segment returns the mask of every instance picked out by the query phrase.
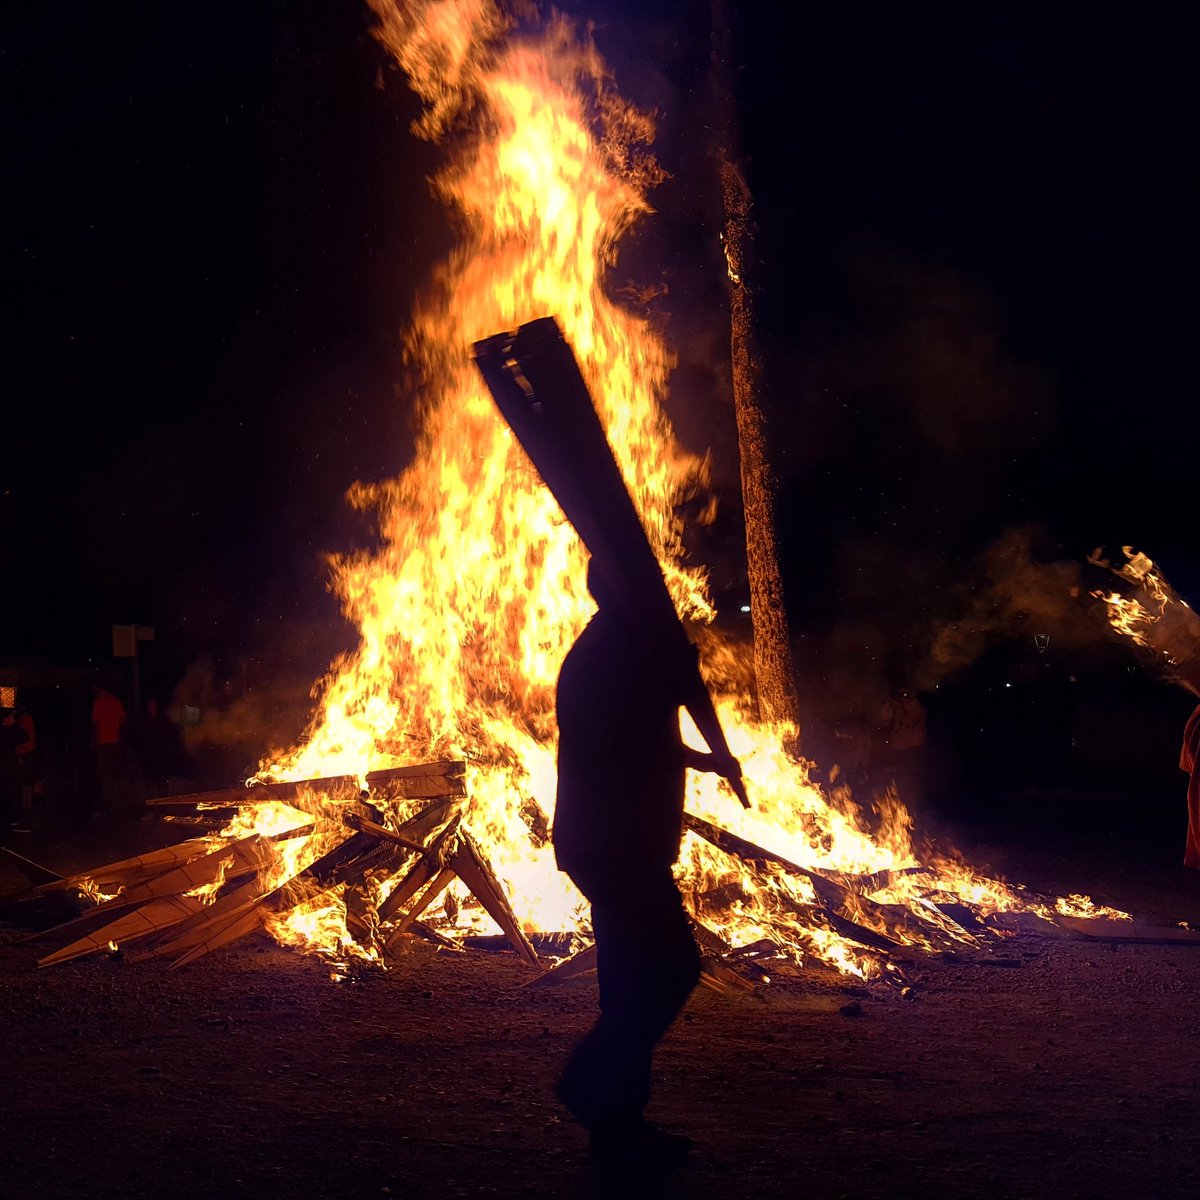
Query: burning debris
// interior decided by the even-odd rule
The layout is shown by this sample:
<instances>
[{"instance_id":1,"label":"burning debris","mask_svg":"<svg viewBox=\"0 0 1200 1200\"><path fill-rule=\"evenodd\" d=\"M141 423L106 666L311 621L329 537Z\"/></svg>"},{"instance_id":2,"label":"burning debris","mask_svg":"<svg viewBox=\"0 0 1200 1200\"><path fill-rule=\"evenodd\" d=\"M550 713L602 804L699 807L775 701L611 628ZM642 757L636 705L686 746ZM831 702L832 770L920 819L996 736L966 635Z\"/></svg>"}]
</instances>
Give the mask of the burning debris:
<instances>
[{"instance_id":1,"label":"burning debris","mask_svg":"<svg viewBox=\"0 0 1200 1200\"><path fill-rule=\"evenodd\" d=\"M545 986L595 968L586 928L539 940L552 951L541 956L514 913L508 894L463 822L467 801L462 784L464 763L438 762L374 773L361 791L354 780L314 780L163 798L153 804L188 809L221 830L64 878L11 855L35 883L13 899L31 904L57 895L88 907L80 915L25 939L64 943L38 960L42 968L91 955L120 953L129 963L165 958L178 968L252 933L268 933L284 944L317 945L332 961L335 980L356 964L385 968L419 938L441 950L461 952L491 926L536 974L529 983ZM807 868L692 814L686 815L689 840L737 865L736 879L702 890L686 889L695 935L704 955L703 983L717 991L753 988L776 965L835 961L845 971L905 986L904 964L973 958L991 962L1015 932L1139 940L1200 941L1200 934L1184 929L1144 929L1114 910L1096 908L1082 896L1058 901L976 878L991 894L971 899L952 880L926 866L856 875ZM730 935L738 910L759 909L761 936L743 942ZM317 937L322 926L337 937Z\"/></svg>"},{"instance_id":2,"label":"burning debris","mask_svg":"<svg viewBox=\"0 0 1200 1200\"><path fill-rule=\"evenodd\" d=\"M1121 581L1118 588L1109 592L1094 591L1093 596L1106 604L1110 623L1115 630L1149 653L1157 671L1173 682L1200 696L1200 617L1169 583L1158 566L1145 554L1123 546L1126 563L1116 568L1099 547L1087 559L1092 564L1109 570Z\"/></svg>"}]
</instances>

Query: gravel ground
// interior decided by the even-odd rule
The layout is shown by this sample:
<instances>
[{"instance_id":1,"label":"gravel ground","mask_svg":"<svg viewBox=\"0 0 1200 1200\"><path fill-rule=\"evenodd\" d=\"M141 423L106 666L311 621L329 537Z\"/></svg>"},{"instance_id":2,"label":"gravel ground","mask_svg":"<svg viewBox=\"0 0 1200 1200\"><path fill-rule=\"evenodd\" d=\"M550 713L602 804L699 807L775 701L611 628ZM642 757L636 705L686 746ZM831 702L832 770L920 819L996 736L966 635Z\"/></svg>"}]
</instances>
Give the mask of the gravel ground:
<instances>
[{"instance_id":1,"label":"gravel ground","mask_svg":"<svg viewBox=\"0 0 1200 1200\"><path fill-rule=\"evenodd\" d=\"M569 1047L594 1017L594 976L552 990L523 989L530 973L510 953L413 951L388 972L333 984L324 962L252 938L179 970L105 956L38 971L36 947L17 942L26 930L0 922L0 1011L8 1062L0 1124L0 1197L253 1197L257 1200L309 1197L588 1196L602 1191L589 1174L584 1137L551 1097L550 1086ZM654 1196L1100 1198L1195 1196L1199 1141L1200 947L1017 935L994 966L958 960L907 966L911 996L889 985L858 986L821 971L782 976L751 994L699 990L661 1048L651 1116L698 1139L695 1161L646 1188ZM972 862L1041 890L1085 891L1158 924L1200 920L1200 877L1179 867L1181 798L1032 796L1012 797L986 820L929 818L938 840L956 840ZM139 842L179 840L143 826L94 834L34 833L19 849L59 870L106 861ZM6 869L0 891L19 885Z\"/></svg>"}]
</instances>

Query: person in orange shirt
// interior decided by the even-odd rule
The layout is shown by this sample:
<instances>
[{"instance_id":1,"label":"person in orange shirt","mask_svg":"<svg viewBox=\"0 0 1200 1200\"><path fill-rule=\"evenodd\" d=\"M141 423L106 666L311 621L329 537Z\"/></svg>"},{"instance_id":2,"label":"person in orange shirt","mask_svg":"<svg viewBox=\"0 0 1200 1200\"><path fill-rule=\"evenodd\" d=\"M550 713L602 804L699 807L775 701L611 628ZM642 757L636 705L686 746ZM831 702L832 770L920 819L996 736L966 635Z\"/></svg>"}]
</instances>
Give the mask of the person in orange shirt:
<instances>
[{"instance_id":1,"label":"person in orange shirt","mask_svg":"<svg viewBox=\"0 0 1200 1200\"><path fill-rule=\"evenodd\" d=\"M92 733L91 741L95 774L97 812L112 816L119 798L124 764L124 729L126 721L126 711L121 701L101 683L93 684L93 702L91 716Z\"/></svg>"},{"instance_id":2,"label":"person in orange shirt","mask_svg":"<svg viewBox=\"0 0 1200 1200\"><path fill-rule=\"evenodd\" d=\"M1188 829L1185 847L1184 864L1189 867L1200 869L1200 704L1191 715L1185 727L1180 760L1180 768L1190 774L1187 794L1188 816Z\"/></svg>"}]
</instances>

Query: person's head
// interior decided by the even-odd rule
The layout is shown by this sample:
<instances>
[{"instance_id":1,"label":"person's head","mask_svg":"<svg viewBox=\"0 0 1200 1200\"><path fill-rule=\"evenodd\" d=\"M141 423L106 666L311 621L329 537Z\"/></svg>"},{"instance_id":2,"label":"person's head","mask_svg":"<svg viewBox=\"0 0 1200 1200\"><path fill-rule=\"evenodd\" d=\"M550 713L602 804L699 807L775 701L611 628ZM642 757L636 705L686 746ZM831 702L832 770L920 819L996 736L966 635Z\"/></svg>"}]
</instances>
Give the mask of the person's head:
<instances>
[{"instance_id":1,"label":"person's head","mask_svg":"<svg viewBox=\"0 0 1200 1200\"><path fill-rule=\"evenodd\" d=\"M588 560L587 575L587 586L589 592L601 610L611 615L615 615L617 608L617 603L615 594L609 586L598 566L594 557Z\"/></svg>"}]
</instances>

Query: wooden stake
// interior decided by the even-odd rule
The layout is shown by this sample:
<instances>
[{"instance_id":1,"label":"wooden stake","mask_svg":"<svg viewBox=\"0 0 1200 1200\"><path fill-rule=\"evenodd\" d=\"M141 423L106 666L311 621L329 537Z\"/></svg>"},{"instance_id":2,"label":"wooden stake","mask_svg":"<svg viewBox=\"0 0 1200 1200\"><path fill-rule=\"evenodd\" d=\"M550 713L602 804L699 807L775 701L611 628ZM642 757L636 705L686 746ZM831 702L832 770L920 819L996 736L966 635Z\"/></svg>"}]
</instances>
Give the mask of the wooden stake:
<instances>
[{"instance_id":1,"label":"wooden stake","mask_svg":"<svg viewBox=\"0 0 1200 1200\"><path fill-rule=\"evenodd\" d=\"M388 947L392 946L401 936L405 934L416 919L434 902L456 877L456 871L449 865L443 867L425 889L412 907L396 921L393 929L387 940Z\"/></svg>"},{"instance_id":2,"label":"wooden stake","mask_svg":"<svg viewBox=\"0 0 1200 1200\"><path fill-rule=\"evenodd\" d=\"M381 922L391 920L415 894L438 874L444 865L452 839L456 836L462 816L456 812L442 831L427 848L422 856L410 869L408 874L398 884L379 907L379 918Z\"/></svg>"},{"instance_id":3,"label":"wooden stake","mask_svg":"<svg viewBox=\"0 0 1200 1200\"><path fill-rule=\"evenodd\" d=\"M471 892L501 928L520 957L538 969L541 965L536 952L518 923L501 886L472 839L465 831L460 831L458 846L450 858L450 862Z\"/></svg>"}]
</instances>

